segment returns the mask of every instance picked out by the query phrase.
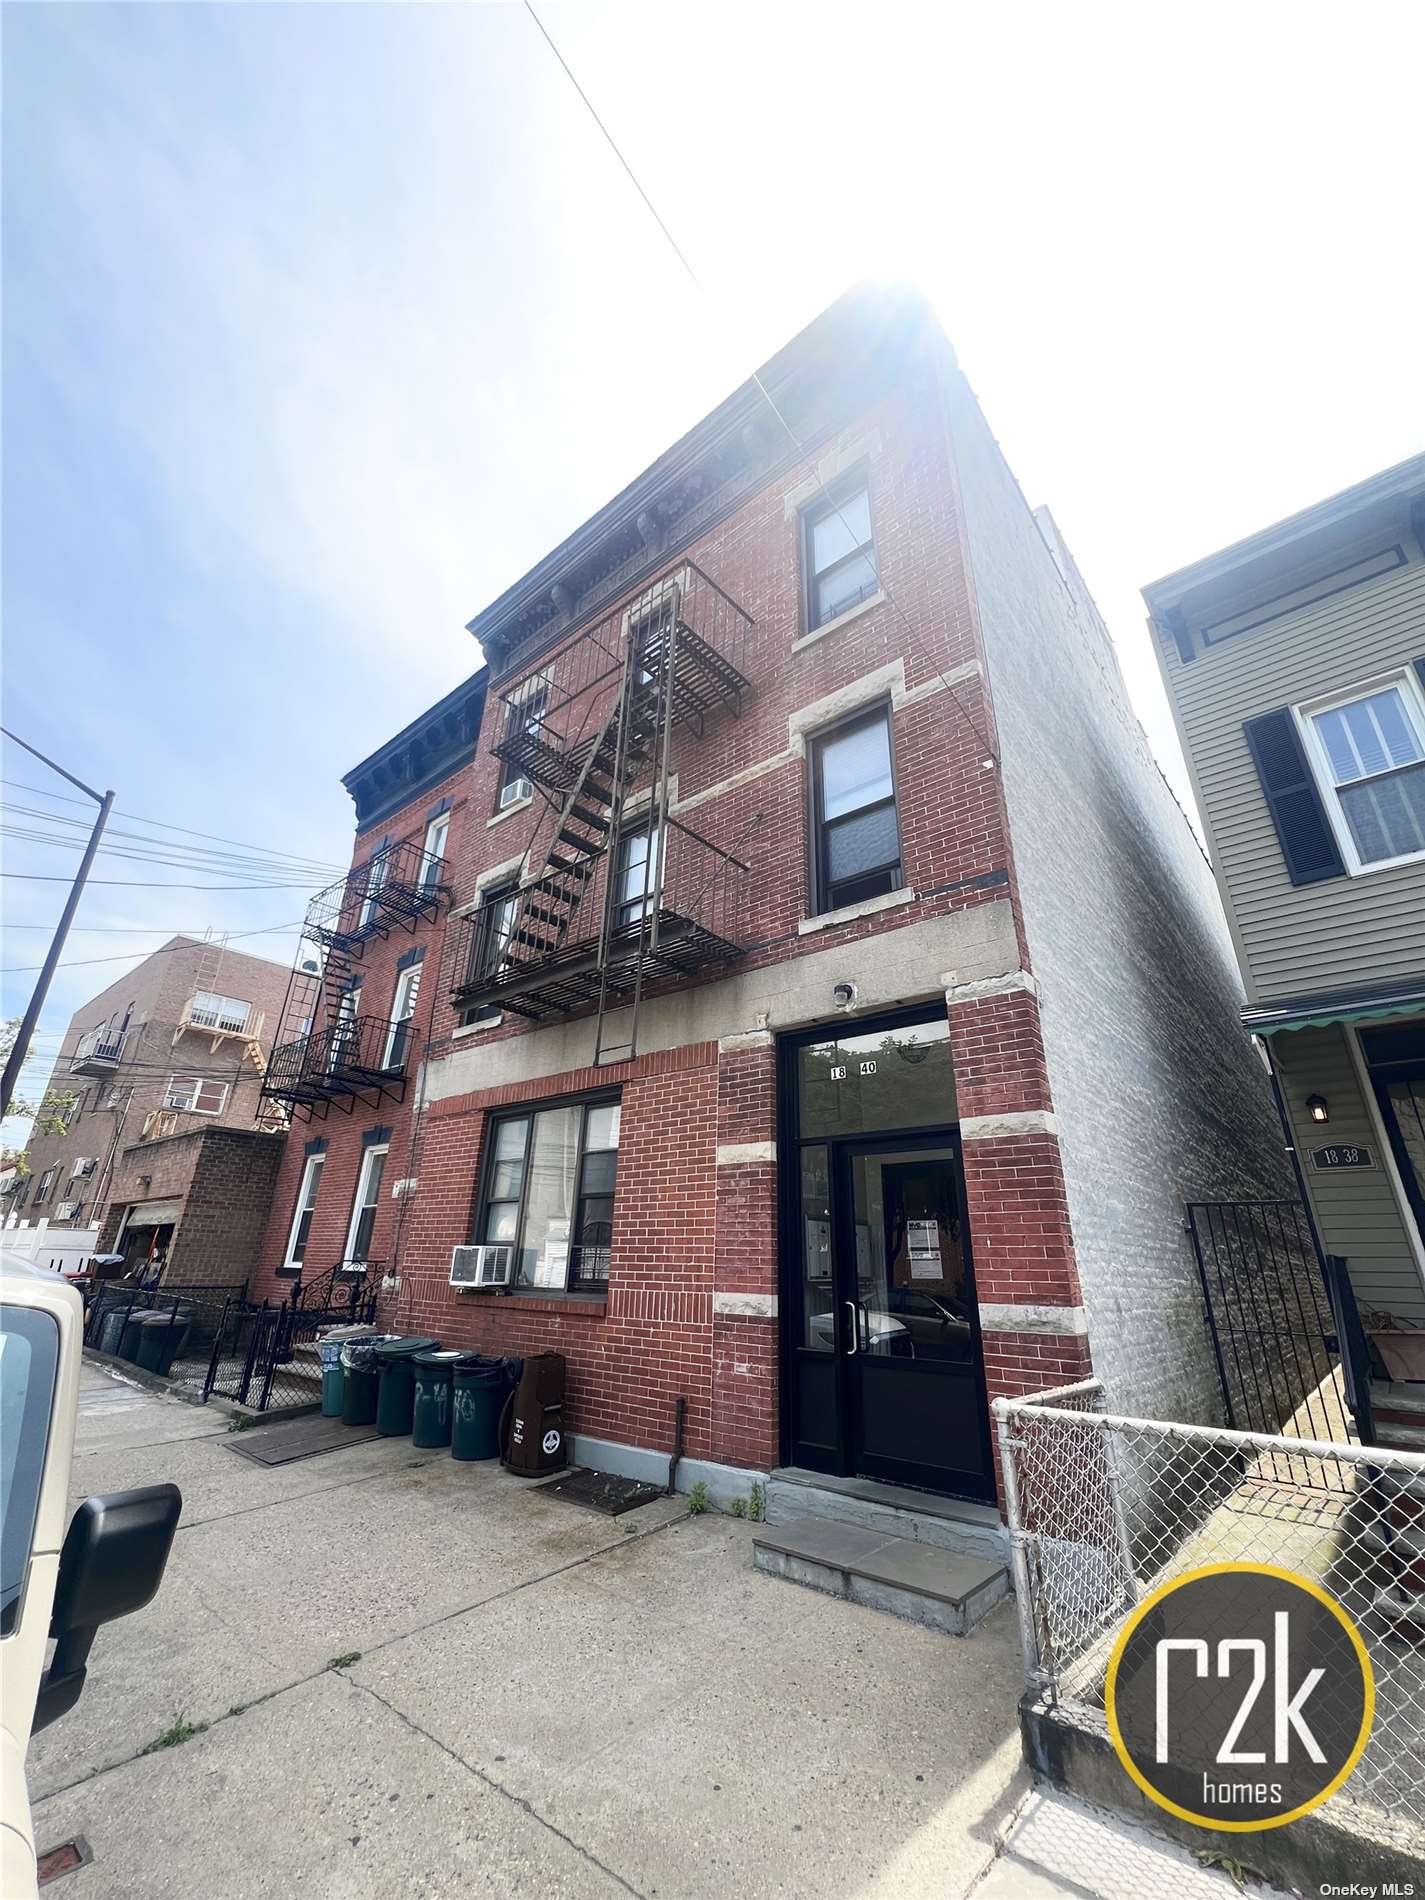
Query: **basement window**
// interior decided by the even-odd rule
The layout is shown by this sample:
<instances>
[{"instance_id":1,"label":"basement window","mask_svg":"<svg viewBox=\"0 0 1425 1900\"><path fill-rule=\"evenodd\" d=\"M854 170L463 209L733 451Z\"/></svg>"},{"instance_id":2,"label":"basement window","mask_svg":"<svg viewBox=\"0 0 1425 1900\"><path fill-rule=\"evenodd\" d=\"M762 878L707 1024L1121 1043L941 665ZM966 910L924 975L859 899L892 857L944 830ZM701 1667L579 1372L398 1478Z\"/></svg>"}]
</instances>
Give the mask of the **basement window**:
<instances>
[{"instance_id":1,"label":"basement window","mask_svg":"<svg viewBox=\"0 0 1425 1900\"><path fill-rule=\"evenodd\" d=\"M617 1099L556 1105L528 1114L501 1117L491 1123L476 1240L515 1248L515 1285L528 1290L581 1293L602 1292L608 1283L621 1110Z\"/></svg>"}]
</instances>

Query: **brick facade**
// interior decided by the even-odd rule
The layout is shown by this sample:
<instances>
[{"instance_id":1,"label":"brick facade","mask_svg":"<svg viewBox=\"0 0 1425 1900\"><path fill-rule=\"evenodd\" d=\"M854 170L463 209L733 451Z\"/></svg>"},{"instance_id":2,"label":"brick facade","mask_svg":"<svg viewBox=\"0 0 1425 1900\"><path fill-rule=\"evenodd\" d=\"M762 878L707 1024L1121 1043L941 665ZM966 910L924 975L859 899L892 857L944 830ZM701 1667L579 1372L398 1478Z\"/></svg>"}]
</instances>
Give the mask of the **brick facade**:
<instances>
[{"instance_id":1,"label":"brick facade","mask_svg":"<svg viewBox=\"0 0 1425 1900\"><path fill-rule=\"evenodd\" d=\"M753 684L745 704L676 739L670 813L751 862L736 963L724 973L653 987L642 1003L637 1058L594 1068L594 1028L588 1014L533 1027L513 1012L468 1024L453 993L465 941L456 921L433 926L420 1010L429 1038L420 1105L378 1111L393 1130L387 1178L419 1181L405 1202L384 1201L373 1251L398 1271L382 1314L387 1324L494 1351L558 1350L569 1362L568 1424L585 1439L668 1452L676 1398L687 1397L687 1455L764 1471L786 1455L779 1421L778 1036L824 1024L829 1035L909 1004L947 1015L955 1083L943 1124L959 1128L989 1395L1020 1392L1079 1377L1098 1361L1076 1232L1106 1225L1096 1198L1109 1193L1156 1247L1180 1220L1177 1180L1164 1177L1157 1138L1183 1092L1214 1107L1246 1158L1232 1175L1226 1142L1200 1144L1203 1169L1236 1180L1271 1149L1271 1109L1252 1077L1228 995L1164 967L1136 987L1099 944L1105 884L1158 893L1195 848L1180 812L1165 820L1152 761L1110 736L1124 822L1112 830L1064 827L1063 874L1047 909L1037 880L1031 928L1015 860L1015 798L1002 768L998 708L987 690L986 604L970 554L969 486L982 513L1009 506L997 481L956 461L955 368L941 340L918 319L914 341L872 391L831 396L803 454L781 457L753 427L740 438L759 469L723 505L714 484L701 506L704 523L626 562L626 583L592 582L587 610L558 583L555 634L506 641L489 619L540 597L531 579L471 626L488 636L492 694L474 760L449 782L462 821L450 840L452 903L458 914L491 885L539 869L540 802L500 811L502 693L511 691L677 562L690 559L753 618L738 664ZM450 1250L472 1238L490 1114L516 1104L545 1104L599 1088L620 1092L622 1124L607 1294L528 1291L492 1297L449 1287ZM808 857L809 738L842 715L880 703L889 707L902 857L902 889L831 922L815 914ZM800 511L828 480L858 469L866 475L882 593L812 636L803 625ZM338 1256L366 1122L361 1113L292 1134L261 1272L274 1286L308 1138L329 1142L312 1250L322 1264ZM1075 1102L1095 1061L1109 1062L1126 1094L1107 1118L1113 1179L1065 1170L1060 1089ZM1035 972L1041 946L1056 973L1067 956L1110 971L1112 992L1083 1014L1079 1049L1061 1015L1050 1034ZM1173 885L1172 903L1214 955L1224 935L1213 897L1191 881ZM1143 995L1188 990L1194 1050L1174 1024L1166 1062L1154 1052L1161 1019ZM1099 730L1083 713L1049 739L1070 752ZM1060 639L1053 613L1031 606L1031 636ZM1147 1343L1156 1321L1150 1301L1123 1325ZM1136 1155L1123 1129L1136 1115L1156 1131ZM1075 850L1102 854L1075 888ZM1179 1239L1162 1282L1177 1288ZM838 1007L837 985L855 985L851 1008ZM1033 642L1019 663L1033 682Z\"/></svg>"},{"instance_id":2,"label":"brick facade","mask_svg":"<svg viewBox=\"0 0 1425 1900\"><path fill-rule=\"evenodd\" d=\"M269 1222L274 1187L284 1155L285 1141L282 1133L221 1127L199 1128L125 1148L115 1165L111 1202L99 1238L98 1251L113 1251L125 1220L148 1204L178 1200L181 1205L168 1250L164 1282L187 1286L206 1285L234 1288L246 1285Z\"/></svg>"}]
</instances>

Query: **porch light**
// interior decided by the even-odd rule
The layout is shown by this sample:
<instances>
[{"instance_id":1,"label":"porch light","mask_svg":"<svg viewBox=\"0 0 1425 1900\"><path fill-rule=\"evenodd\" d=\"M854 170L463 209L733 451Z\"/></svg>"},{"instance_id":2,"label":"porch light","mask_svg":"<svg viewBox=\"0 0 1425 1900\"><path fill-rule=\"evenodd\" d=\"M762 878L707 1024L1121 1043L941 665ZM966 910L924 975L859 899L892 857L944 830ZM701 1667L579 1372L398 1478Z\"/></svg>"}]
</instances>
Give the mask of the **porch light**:
<instances>
[{"instance_id":1,"label":"porch light","mask_svg":"<svg viewBox=\"0 0 1425 1900\"><path fill-rule=\"evenodd\" d=\"M1313 1094L1307 1098L1305 1106L1312 1121L1319 1124L1326 1124L1329 1120L1329 1107L1326 1098L1319 1094Z\"/></svg>"}]
</instances>

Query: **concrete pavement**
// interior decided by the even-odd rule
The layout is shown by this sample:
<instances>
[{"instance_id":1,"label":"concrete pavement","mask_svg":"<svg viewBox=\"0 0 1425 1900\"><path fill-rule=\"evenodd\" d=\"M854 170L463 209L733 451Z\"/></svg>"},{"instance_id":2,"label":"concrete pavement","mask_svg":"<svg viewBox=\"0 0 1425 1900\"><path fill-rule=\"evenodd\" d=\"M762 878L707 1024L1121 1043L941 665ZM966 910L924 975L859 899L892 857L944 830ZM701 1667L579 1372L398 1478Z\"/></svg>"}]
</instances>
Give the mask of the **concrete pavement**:
<instances>
[{"instance_id":1,"label":"concrete pavement","mask_svg":"<svg viewBox=\"0 0 1425 1900\"><path fill-rule=\"evenodd\" d=\"M766 1577L751 1566L749 1525L663 1500L615 1521L553 1501L501 1471L379 1439L270 1471L233 1454L222 1415L139 1390L86 1366L75 1495L172 1478L184 1490L185 1511L161 1595L147 1611L100 1632L80 1707L34 1741L28 1766L41 1846L85 1835L95 1858L63 1881L64 1900L490 1895L789 1896L960 1896L984 1877L986 1900L1018 1894L1014 1879L1043 1876L1044 1824L1019 1864L999 1851L1027 1794L1014 1716L1021 1675L1011 1608L1006 1604L963 1641Z\"/></svg>"}]
</instances>

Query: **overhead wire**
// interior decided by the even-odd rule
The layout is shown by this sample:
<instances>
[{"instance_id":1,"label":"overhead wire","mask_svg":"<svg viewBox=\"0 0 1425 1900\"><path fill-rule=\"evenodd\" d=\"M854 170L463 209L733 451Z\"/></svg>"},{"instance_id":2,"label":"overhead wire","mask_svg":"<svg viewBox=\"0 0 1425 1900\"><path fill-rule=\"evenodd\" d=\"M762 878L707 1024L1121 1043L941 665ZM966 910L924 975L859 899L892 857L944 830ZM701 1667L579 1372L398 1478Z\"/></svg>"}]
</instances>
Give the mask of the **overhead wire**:
<instances>
[{"instance_id":1,"label":"overhead wire","mask_svg":"<svg viewBox=\"0 0 1425 1900\"><path fill-rule=\"evenodd\" d=\"M215 834L208 833L116 809L114 815L161 830L169 830L223 844L236 845L239 849L258 852L268 856L290 858L295 862L312 864L321 869L341 870L345 867L337 863L285 852L279 849L252 845ZM83 805L86 801L21 782L5 778L0 780L2 784L61 802Z\"/></svg>"},{"instance_id":2,"label":"overhead wire","mask_svg":"<svg viewBox=\"0 0 1425 1900\"><path fill-rule=\"evenodd\" d=\"M672 232L532 4L532 0L522 0L525 8L670 246L699 295L710 304L712 300ZM987 754L987 763L1000 764L998 752L923 642L880 573L877 562L877 583L881 592ZM756 368L749 376L791 443L804 459L808 453L807 446L797 435L763 381ZM819 470L812 469L813 478L855 546L858 538Z\"/></svg>"}]
</instances>

